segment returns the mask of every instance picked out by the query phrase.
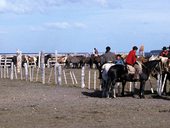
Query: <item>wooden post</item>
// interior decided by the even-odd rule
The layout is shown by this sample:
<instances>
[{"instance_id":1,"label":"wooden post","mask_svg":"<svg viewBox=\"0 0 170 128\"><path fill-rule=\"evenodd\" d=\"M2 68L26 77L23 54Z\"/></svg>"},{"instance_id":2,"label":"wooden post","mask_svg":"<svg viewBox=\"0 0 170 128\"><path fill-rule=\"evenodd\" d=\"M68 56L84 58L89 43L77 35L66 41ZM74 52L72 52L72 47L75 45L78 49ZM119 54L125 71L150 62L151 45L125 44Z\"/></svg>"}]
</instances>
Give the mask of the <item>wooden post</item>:
<instances>
[{"instance_id":1,"label":"wooden post","mask_svg":"<svg viewBox=\"0 0 170 128\"><path fill-rule=\"evenodd\" d=\"M32 81L32 75L31 66L29 66L29 70L30 82Z\"/></svg>"},{"instance_id":2,"label":"wooden post","mask_svg":"<svg viewBox=\"0 0 170 128\"><path fill-rule=\"evenodd\" d=\"M22 65L21 67L22 63L22 52L19 50L17 50L17 73L20 73L21 69Z\"/></svg>"},{"instance_id":3,"label":"wooden post","mask_svg":"<svg viewBox=\"0 0 170 128\"><path fill-rule=\"evenodd\" d=\"M44 58L45 56L43 52L41 50L40 61L40 65L41 73L42 83L45 84L45 69Z\"/></svg>"},{"instance_id":4,"label":"wooden post","mask_svg":"<svg viewBox=\"0 0 170 128\"><path fill-rule=\"evenodd\" d=\"M24 63L25 73L25 78L27 82L28 79L28 67L27 63Z\"/></svg>"},{"instance_id":5,"label":"wooden post","mask_svg":"<svg viewBox=\"0 0 170 128\"><path fill-rule=\"evenodd\" d=\"M9 78L9 69L7 64L6 68L7 76L5 77Z\"/></svg>"},{"instance_id":6,"label":"wooden post","mask_svg":"<svg viewBox=\"0 0 170 128\"><path fill-rule=\"evenodd\" d=\"M42 68L42 83L45 84L45 63Z\"/></svg>"},{"instance_id":7,"label":"wooden post","mask_svg":"<svg viewBox=\"0 0 170 128\"><path fill-rule=\"evenodd\" d=\"M61 65L58 65L58 84L61 85L62 85L62 77L61 79L62 72Z\"/></svg>"},{"instance_id":8,"label":"wooden post","mask_svg":"<svg viewBox=\"0 0 170 128\"><path fill-rule=\"evenodd\" d=\"M50 73L48 81L49 84L50 82L53 70L53 67L51 67Z\"/></svg>"},{"instance_id":9,"label":"wooden post","mask_svg":"<svg viewBox=\"0 0 170 128\"><path fill-rule=\"evenodd\" d=\"M13 78L14 74L14 63L12 61L11 66L11 72L10 79L13 80L14 76Z\"/></svg>"},{"instance_id":10,"label":"wooden post","mask_svg":"<svg viewBox=\"0 0 170 128\"><path fill-rule=\"evenodd\" d=\"M17 69L15 65L14 66L15 78L18 79L17 73Z\"/></svg>"},{"instance_id":11,"label":"wooden post","mask_svg":"<svg viewBox=\"0 0 170 128\"><path fill-rule=\"evenodd\" d=\"M73 85L74 83L74 81L73 76L71 71L70 70L70 75L72 82Z\"/></svg>"},{"instance_id":12,"label":"wooden post","mask_svg":"<svg viewBox=\"0 0 170 128\"><path fill-rule=\"evenodd\" d=\"M72 72L73 78L75 82L75 84L78 84L76 77L74 72Z\"/></svg>"},{"instance_id":13,"label":"wooden post","mask_svg":"<svg viewBox=\"0 0 170 128\"><path fill-rule=\"evenodd\" d=\"M91 79L91 71L89 69L89 73L88 82L88 89L90 89Z\"/></svg>"},{"instance_id":14,"label":"wooden post","mask_svg":"<svg viewBox=\"0 0 170 128\"><path fill-rule=\"evenodd\" d=\"M22 69L23 71L22 66L21 64L21 69L20 73L21 77L21 80L23 80L23 73Z\"/></svg>"},{"instance_id":15,"label":"wooden post","mask_svg":"<svg viewBox=\"0 0 170 128\"><path fill-rule=\"evenodd\" d=\"M84 88L85 86L85 67L83 65L81 72L81 88Z\"/></svg>"},{"instance_id":16,"label":"wooden post","mask_svg":"<svg viewBox=\"0 0 170 128\"><path fill-rule=\"evenodd\" d=\"M38 63L38 68L40 68L41 62L41 52L39 52Z\"/></svg>"},{"instance_id":17,"label":"wooden post","mask_svg":"<svg viewBox=\"0 0 170 128\"><path fill-rule=\"evenodd\" d=\"M40 68L38 66L36 74L36 81L38 81L39 70Z\"/></svg>"},{"instance_id":18,"label":"wooden post","mask_svg":"<svg viewBox=\"0 0 170 128\"><path fill-rule=\"evenodd\" d=\"M57 63L55 63L54 70L55 83L57 85L58 84L57 81L58 83L57 78Z\"/></svg>"},{"instance_id":19,"label":"wooden post","mask_svg":"<svg viewBox=\"0 0 170 128\"><path fill-rule=\"evenodd\" d=\"M65 70L63 70L64 80L65 80L65 84L67 84L67 80Z\"/></svg>"},{"instance_id":20,"label":"wooden post","mask_svg":"<svg viewBox=\"0 0 170 128\"><path fill-rule=\"evenodd\" d=\"M96 70L94 73L94 90L96 90Z\"/></svg>"},{"instance_id":21,"label":"wooden post","mask_svg":"<svg viewBox=\"0 0 170 128\"><path fill-rule=\"evenodd\" d=\"M3 69L1 64L0 66L1 74L1 78L3 78Z\"/></svg>"},{"instance_id":22,"label":"wooden post","mask_svg":"<svg viewBox=\"0 0 170 128\"><path fill-rule=\"evenodd\" d=\"M6 78L6 74L7 62L6 64L7 59L5 55L4 66L4 78Z\"/></svg>"}]
</instances>

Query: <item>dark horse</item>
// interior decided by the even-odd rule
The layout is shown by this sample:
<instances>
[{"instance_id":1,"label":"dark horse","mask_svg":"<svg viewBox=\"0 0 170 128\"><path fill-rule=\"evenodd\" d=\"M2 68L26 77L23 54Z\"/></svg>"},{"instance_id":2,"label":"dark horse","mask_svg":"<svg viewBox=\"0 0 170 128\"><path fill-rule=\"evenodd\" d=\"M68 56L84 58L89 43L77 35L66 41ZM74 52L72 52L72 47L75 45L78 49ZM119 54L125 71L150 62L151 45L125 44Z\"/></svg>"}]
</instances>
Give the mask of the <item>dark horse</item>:
<instances>
[{"instance_id":1,"label":"dark horse","mask_svg":"<svg viewBox=\"0 0 170 128\"><path fill-rule=\"evenodd\" d=\"M159 66L160 68L159 64L160 60L154 60L152 61L148 61L143 63L142 66L142 73L140 74L140 78L138 80L134 80L133 77L133 75L128 74L127 66L121 65L114 65L110 67L107 73L107 81L104 85L102 89L103 89L103 91L102 95L108 97L109 97L110 91L113 95L114 92L113 91L115 90L115 86L116 82L122 82L122 96L124 96L124 88L127 81L132 82L134 82L139 81L140 83L140 91L139 96L140 98L144 98L144 94L145 84L149 77L149 76L153 70L157 70L158 72L160 71Z\"/></svg>"}]
</instances>

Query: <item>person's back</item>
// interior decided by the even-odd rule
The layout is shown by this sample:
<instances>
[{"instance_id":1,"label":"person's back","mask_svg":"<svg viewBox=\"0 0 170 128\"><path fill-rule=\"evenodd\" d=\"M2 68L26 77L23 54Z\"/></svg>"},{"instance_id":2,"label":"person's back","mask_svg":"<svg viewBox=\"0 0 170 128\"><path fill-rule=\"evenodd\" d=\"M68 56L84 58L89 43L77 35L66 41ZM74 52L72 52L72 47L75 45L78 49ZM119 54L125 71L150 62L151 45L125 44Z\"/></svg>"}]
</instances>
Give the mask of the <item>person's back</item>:
<instances>
[{"instance_id":1,"label":"person's back","mask_svg":"<svg viewBox=\"0 0 170 128\"><path fill-rule=\"evenodd\" d=\"M103 78L102 77L102 72L101 74L102 70L101 72L102 66L106 63L114 63L115 61L115 57L114 53L110 52L111 48L108 46L106 47L106 51L101 57L101 65L99 69L99 79Z\"/></svg>"},{"instance_id":2,"label":"person's back","mask_svg":"<svg viewBox=\"0 0 170 128\"><path fill-rule=\"evenodd\" d=\"M108 46L107 48L106 46L106 51L103 55L103 63L113 63L115 61L115 57L114 53L110 52L111 48Z\"/></svg>"}]
</instances>

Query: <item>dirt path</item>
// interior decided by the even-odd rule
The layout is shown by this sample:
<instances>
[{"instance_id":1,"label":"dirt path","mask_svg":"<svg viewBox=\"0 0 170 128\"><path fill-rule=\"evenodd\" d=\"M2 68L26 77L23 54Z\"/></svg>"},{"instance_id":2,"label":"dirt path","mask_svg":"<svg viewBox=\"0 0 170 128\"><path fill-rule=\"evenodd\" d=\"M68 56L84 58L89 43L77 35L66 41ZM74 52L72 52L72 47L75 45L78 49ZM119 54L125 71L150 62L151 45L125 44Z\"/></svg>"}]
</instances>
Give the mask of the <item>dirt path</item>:
<instances>
[{"instance_id":1,"label":"dirt path","mask_svg":"<svg viewBox=\"0 0 170 128\"><path fill-rule=\"evenodd\" d=\"M170 96L160 98L153 95L148 95L146 99L133 98L129 96L123 97L118 97L115 99L107 99L99 97L100 92L95 92L92 90L70 87L58 87L53 86L43 85L39 83L33 83L22 81L11 81L7 79L0 79L0 128L112 128L116 127L123 128L133 128L131 127L140 128L169 128L170 124Z\"/></svg>"}]
</instances>

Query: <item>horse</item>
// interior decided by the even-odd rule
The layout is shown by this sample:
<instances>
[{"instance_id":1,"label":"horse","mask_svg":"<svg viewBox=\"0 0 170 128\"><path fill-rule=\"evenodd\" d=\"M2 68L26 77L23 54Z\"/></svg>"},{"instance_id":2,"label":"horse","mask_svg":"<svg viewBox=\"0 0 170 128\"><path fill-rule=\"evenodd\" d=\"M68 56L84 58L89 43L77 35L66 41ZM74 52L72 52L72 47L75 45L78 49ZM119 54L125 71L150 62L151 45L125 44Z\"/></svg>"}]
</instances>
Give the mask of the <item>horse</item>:
<instances>
[{"instance_id":1,"label":"horse","mask_svg":"<svg viewBox=\"0 0 170 128\"><path fill-rule=\"evenodd\" d=\"M65 67L68 68L80 68L84 66L86 61L86 57L82 55L73 55L75 56L68 55L68 56L65 63Z\"/></svg>"},{"instance_id":2,"label":"horse","mask_svg":"<svg viewBox=\"0 0 170 128\"><path fill-rule=\"evenodd\" d=\"M134 74L128 74L128 72L127 65L114 65L110 66L110 67L107 73L106 78L105 77L104 79L102 74L102 78L105 84L103 85L102 86L102 97L109 97L111 93L111 96L116 97L115 92L115 86L116 82L121 82L122 84L122 91L121 95L124 96L124 89L127 81L128 82L135 82L139 81L140 83L140 90L139 97L141 98L145 98L144 94L145 84L149 77L152 71L155 70L158 72L160 72L159 63L160 65L160 60L152 60L154 61L149 61L142 63L142 72L138 80L133 79Z\"/></svg>"},{"instance_id":3,"label":"horse","mask_svg":"<svg viewBox=\"0 0 170 128\"><path fill-rule=\"evenodd\" d=\"M164 95L166 96L167 94L167 83L168 79L170 82L170 61L168 57L156 56L152 56L148 59L152 60L156 60L160 59L161 61L161 66L160 64L161 68L161 71L158 75L158 72L152 72L151 75L155 78L156 78L157 81L159 81L159 85L157 91L159 96Z\"/></svg>"},{"instance_id":4,"label":"horse","mask_svg":"<svg viewBox=\"0 0 170 128\"><path fill-rule=\"evenodd\" d=\"M96 69L99 69L101 65L101 59L102 55L97 55L96 57L93 53L90 57L89 63L91 70L93 68L93 64L94 64Z\"/></svg>"}]
</instances>

